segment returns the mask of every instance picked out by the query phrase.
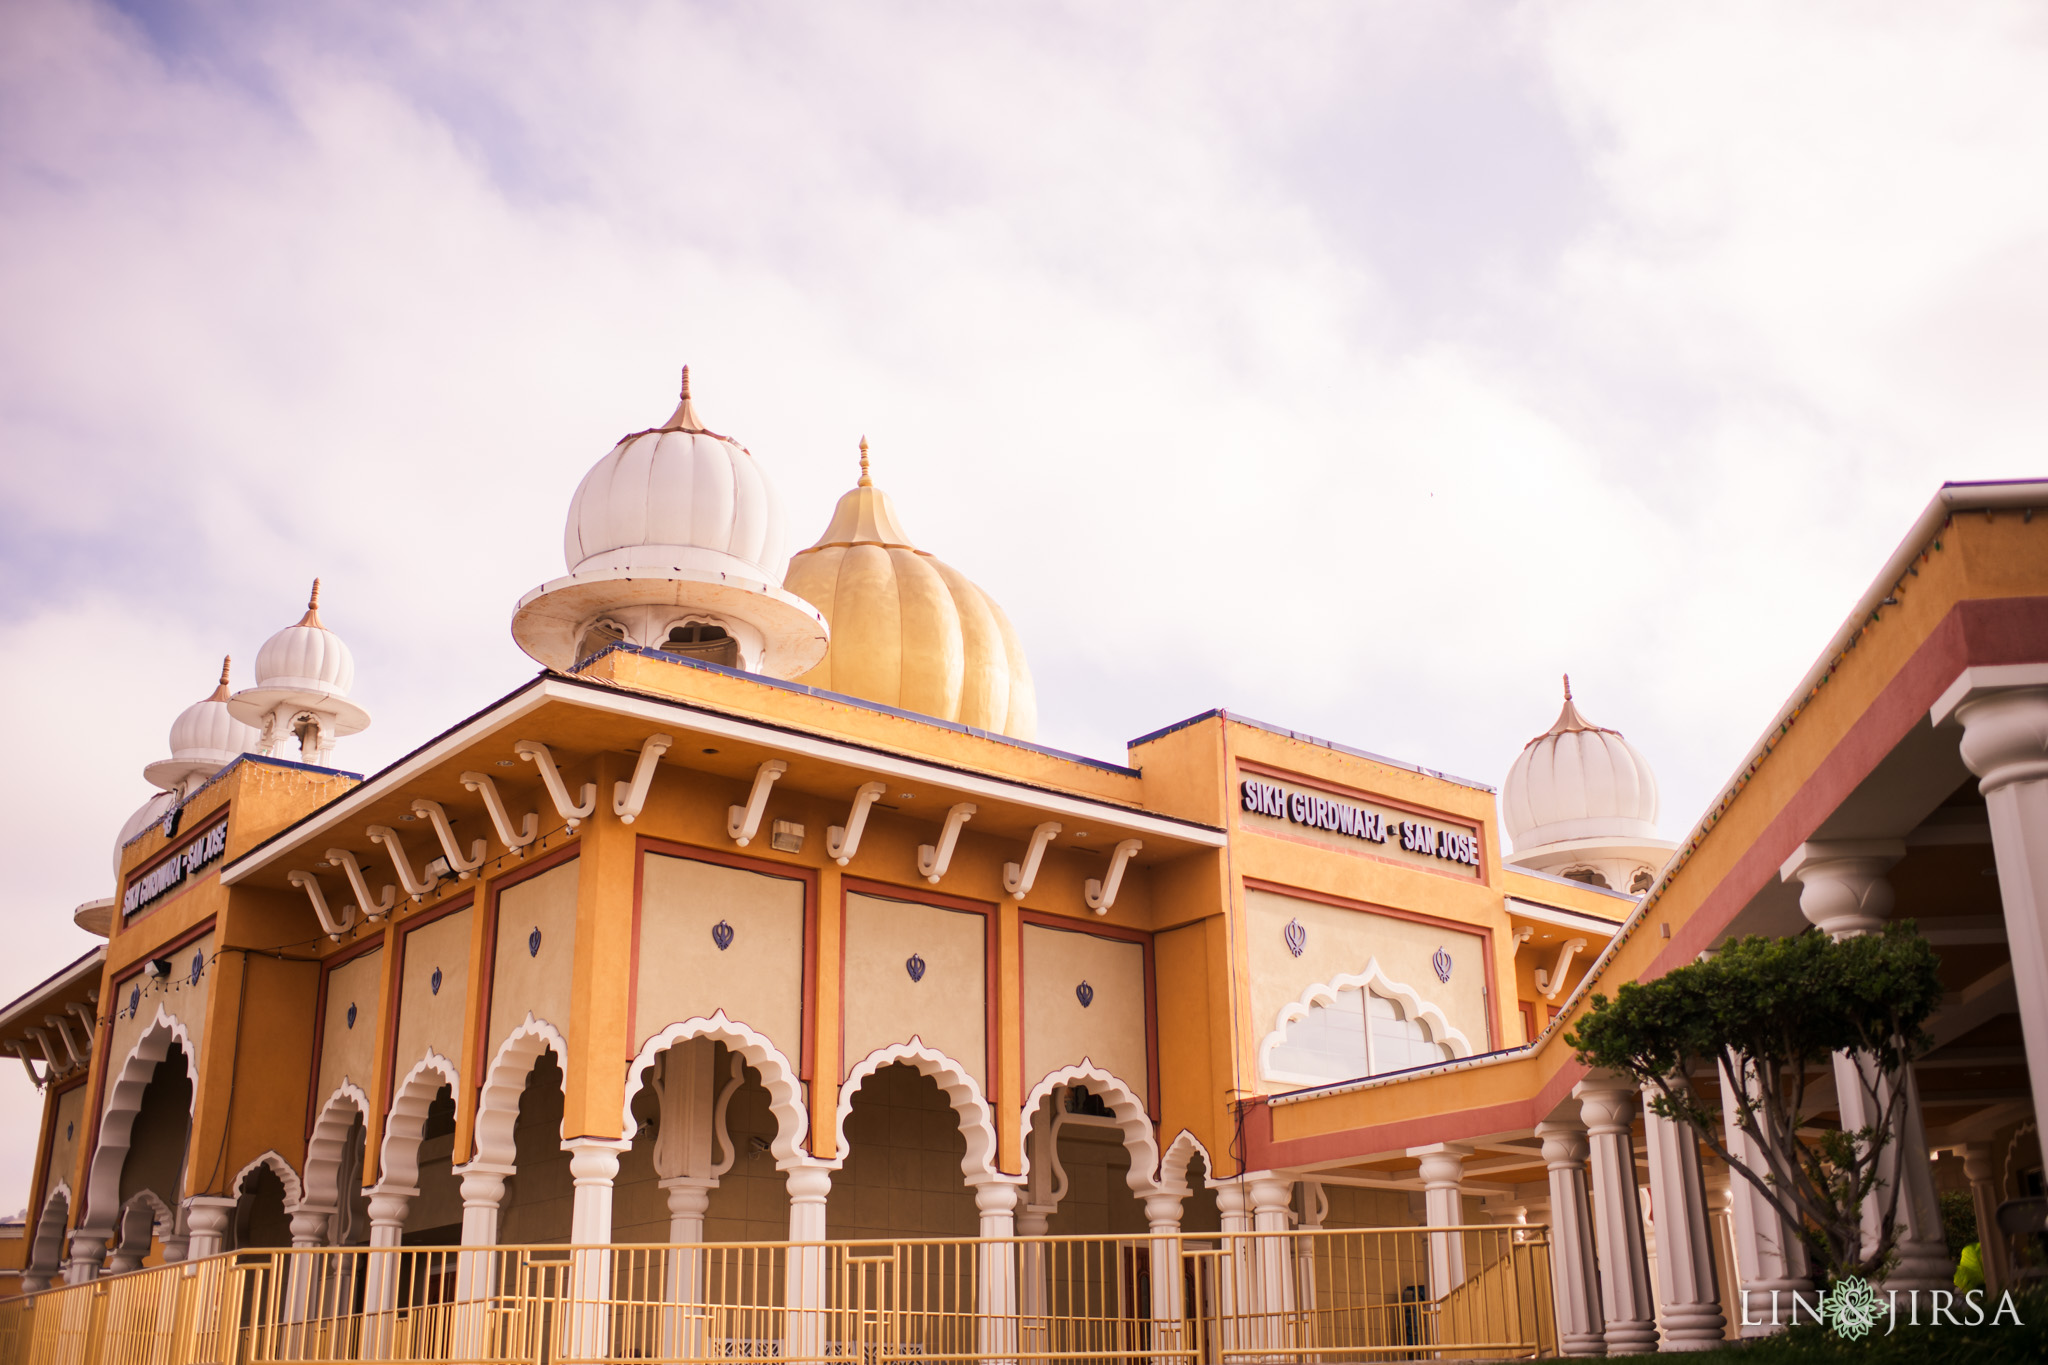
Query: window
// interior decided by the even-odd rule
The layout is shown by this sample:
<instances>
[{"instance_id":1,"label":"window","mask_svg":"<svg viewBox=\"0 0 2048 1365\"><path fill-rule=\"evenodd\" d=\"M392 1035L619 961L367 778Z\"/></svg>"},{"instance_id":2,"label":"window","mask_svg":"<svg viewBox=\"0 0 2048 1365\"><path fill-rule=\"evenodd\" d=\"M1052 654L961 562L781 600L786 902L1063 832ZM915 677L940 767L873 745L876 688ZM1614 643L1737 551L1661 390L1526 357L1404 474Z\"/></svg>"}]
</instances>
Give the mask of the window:
<instances>
[{"instance_id":1,"label":"window","mask_svg":"<svg viewBox=\"0 0 2048 1365\"><path fill-rule=\"evenodd\" d=\"M1305 1015L1288 1024L1282 1039L1268 1054L1265 1070L1276 1079L1321 1083L1351 1080L1444 1061L1454 1056L1449 1046L1434 1039L1426 1023L1410 1018L1402 1006L1393 999L1352 987L1340 990L1333 1001L1312 1004Z\"/></svg>"},{"instance_id":2,"label":"window","mask_svg":"<svg viewBox=\"0 0 2048 1365\"><path fill-rule=\"evenodd\" d=\"M585 632L577 650L578 661L586 660L611 645L622 641L626 638L624 629L618 623L608 620L601 620L592 624Z\"/></svg>"},{"instance_id":3,"label":"window","mask_svg":"<svg viewBox=\"0 0 2048 1365\"><path fill-rule=\"evenodd\" d=\"M1646 868L1636 870L1630 884L1630 894L1640 895L1644 894L1654 885L1655 877L1653 872Z\"/></svg>"},{"instance_id":4,"label":"window","mask_svg":"<svg viewBox=\"0 0 2048 1365\"><path fill-rule=\"evenodd\" d=\"M1598 871L1590 868L1575 868L1562 873L1565 878L1605 889L1612 889L1605 876Z\"/></svg>"},{"instance_id":5,"label":"window","mask_svg":"<svg viewBox=\"0 0 2048 1365\"><path fill-rule=\"evenodd\" d=\"M724 628L711 624L694 622L670 628L660 647L663 652L731 667L738 666L738 642Z\"/></svg>"}]
</instances>

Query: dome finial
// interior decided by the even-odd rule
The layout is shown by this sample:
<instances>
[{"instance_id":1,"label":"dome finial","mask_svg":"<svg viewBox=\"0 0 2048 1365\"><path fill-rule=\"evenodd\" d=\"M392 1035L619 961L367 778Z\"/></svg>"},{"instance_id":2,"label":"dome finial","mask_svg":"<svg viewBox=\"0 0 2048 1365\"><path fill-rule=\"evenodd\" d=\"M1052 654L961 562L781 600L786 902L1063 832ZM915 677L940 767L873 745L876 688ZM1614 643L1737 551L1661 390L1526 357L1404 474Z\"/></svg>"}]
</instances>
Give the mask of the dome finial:
<instances>
[{"instance_id":1,"label":"dome finial","mask_svg":"<svg viewBox=\"0 0 2048 1365\"><path fill-rule=\"evenodd\" d=\"M687 364L681 368L680 400L688 400L690 396L689 368Z\"/></svg>"},{"instance_id":2,"label":"dome finial","mask_svg":"<svg viewBox=\"0 0 2048 1365\"><path fill-rule=\"evenodd\" d=\"M313 581L306 612L298 625L321 629L325 628L318 614L318 610L321 581L317 576Z\"/></svg>"},{"instance_id":3,"label":"dome finial","mask_svg":"<svg viewBox=\"0 0 2048 1365\"><path fill-rule=\"evenodd\" d=\"M231 662L231 655L224 655L218 687L210 700L225 702L229 697L229 685Z\"/></svg>"},{"instance_id":4,"label":"dome finial","mask_svg":"<svg viewBox=\"0 0 2048 1365\"><path fill-rule=\"evenodd\" d=\"M870 474L870 463L867 440L863 434L860 440L859 446L860 454L860 475L858 486L865 487L872 487L872 480Z\"/></svg>"},{"instance_id":5,"label":"dome finial","mask_svg":"<svg viewBox=\"0 0 2048 1365\"><path fill-rule=\"evenodd\" d=\"M1572 692L1568 673L1563 674L1563 682L1564 700L1568 702L1572 701Z\"/></svg>"},{"instance_id":6,"label":"dome finial","mask_svg":"<svg viewBox=\"0 0 2048 1365\"><path fill-rule=\"evenodd\" d=\"M692 399L688 365L683 365L681 372L680 389L678 405L666 423L655 431L675 431L716 435L707 431L695 410Z\"/></svg>"}]
</instances>

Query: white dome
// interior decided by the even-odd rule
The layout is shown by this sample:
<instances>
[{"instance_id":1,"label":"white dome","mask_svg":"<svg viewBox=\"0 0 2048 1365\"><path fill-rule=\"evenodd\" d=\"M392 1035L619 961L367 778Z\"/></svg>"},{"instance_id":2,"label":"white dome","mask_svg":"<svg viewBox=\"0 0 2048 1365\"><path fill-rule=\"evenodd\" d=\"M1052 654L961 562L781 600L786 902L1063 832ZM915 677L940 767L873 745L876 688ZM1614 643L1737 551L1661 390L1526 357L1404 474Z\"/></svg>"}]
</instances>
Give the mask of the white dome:
<instances>
[{"instance_id":1,"label":"white dome","mask_svg":"<svg viewBox=\"0 0 2048 1365\"><path fill-rule=\"evenodd\" d=\"M124 849L129 842L148 828L160 822L177 803L175 793L160 790L134 812L124 823L114 843L112 861L114 874L118 882Z\"/></svg>"},{"instance_id":2,"label":"white dome","mask_svg":"<svg viewBox=\"0 0 2048 1365\"><path fill-rule=\"evenodd\" d=\"M319 581L315 580L308 608L301 621L276 633L261 647L256 660L256 689L322 693L345 699L354 684L353 656L341 638L323 625L318 615Z\"/></svg>"},{"instance_id":3,"label":"white dome","mask_svg":"<svg viewBox=\"0 0 2048 1365\"><path fill-rule=\"evenodd\" d=\"M173 723L169 735L170 758L147 765L143 773L148 782L168 789L199 772L209 776L245 753L257 750L261 732L230 715L228 695L229 660L224 659L220 683L212 695L185 708Z\"/></svg>"},{"instance_id":4,"label":"white dome","mask_svg":"<svg viewBox=\"0 0 2048 1365\"><path fill-rule=\"evenodd\" d=\"M787 562L774 490L750 453L736 441L704 429L690 402L686 370L680 404L664 426L626 436L586 474L571 503L564 534L565 565L573 575L605 570L694 568L780 584Z\"/></svg>"},{"instance_id":5,"label":"white dome","mask_svg":"<svg viewBox=\"0 0 2048 1365\"><path fill-rule=\"evenodd\" d=\"M1619 732L1589 724L1574 707L1567 682L1565 702L1556 724L1525 747L1508 774L1502 792L1503 821L1518 853L1566 840L1654 840L1659 806L1657 782L1647 761Z\"/></svg>"}]
</instances>

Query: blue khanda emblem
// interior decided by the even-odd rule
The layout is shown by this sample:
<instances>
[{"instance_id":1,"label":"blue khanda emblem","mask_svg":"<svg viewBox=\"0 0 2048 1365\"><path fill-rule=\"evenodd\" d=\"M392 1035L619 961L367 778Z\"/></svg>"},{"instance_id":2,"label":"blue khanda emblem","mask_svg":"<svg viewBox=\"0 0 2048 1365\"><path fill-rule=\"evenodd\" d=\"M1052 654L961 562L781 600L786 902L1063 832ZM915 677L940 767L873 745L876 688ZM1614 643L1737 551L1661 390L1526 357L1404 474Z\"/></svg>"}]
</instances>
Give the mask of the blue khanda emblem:
<instances>
[{"instance_id":1,"label":"blue khanda emblem","mask_svg":"<svg viewBox=\"0 0 2048 1365\"><path fill-rule=\"evenodd\" d=\"M204 955L202 951L195 953L191 966L189 983L196 986L202 975L204 964Z\"/></svg>"},{"instance_id":2,"label":"blue khanda emblem","mask_svg":"<svg viewBox=\"0 0 2048 1365\"><path fill-rule=\"evenodd\" d=\"M347 1027L352 1030L357 1020L358 1014L358 1007L353 1001L348 1007L345 1018Z\"/></svg>"},{"instance_id":3,"label":"blue khanda emblem","mask_svg":"<svg viewBox=\"0 0 2048 1365\"><path fill-rule=\"evenodd\" d=\"M1084 1009L1090 1006L1094 997L1093 987L1084 979L1076 988L1076 995L1079 1002Z\"/></svg>"},{"instance_id":4,"label":"blue khanda emblem","mask_svg":"<svg viewBox=\"0 0 2048 1365\"><path fill-rule=\"evenodd\" d=\"M1292 955L1298 958L1304 951L1307 935L1305 927L1296 919L1291 919L1282 932L1287 946Z\"/></svg>"},{"instance_id":5,"label":"blue khanda emblem","mask_svg":"<svg viewBox=\"0 0 2048 1365\"><path fill-rule=\"evenodd\" d=\"M926 961L919 955L914 952L906 961L906 969L913 983L920 982L926 971Z\"/></svg>"},{"instance_id":6,"label":"blue khanda emblem","mask_svg":"<svg viewBox=\"0 0 2048 1365\"><path fill-rule=\"evenodd\" d=\"M1432 956L1432 964L1440 982L1447 983L1452 975L1453 965L1453 959L1446 949L1440 946Z\"/></svg>"},{"instance_id":7,"label":"blue khanda emblem","mask_svg":"<svg viewBox=\"0 0 2048 1365\"><path fill-rule=\"evenodd\" d=\"M65 1136L67 1141L72 1139L74 1133L75 1123L68 1121L65 1132Z\"/></svg>"},{"instance_id":8,"label":"blue khanda emblem","mask_svg":"<svg viewBox=\"0 0 2048 1365\"><path fill-rule=\"evenodd\" d=\"M139 983L132 988L128 1008L129 1017L134 1018L139 1014L140 990Z\"/></svg>"},{"instance_id":9,"label":"blue khanda emblem","mask_svg":"<svg viewBox=\"0 0 2048 1365\"><path fill-rule=\"evenodd\" d=\"M537 957L542 941L542 932L536 925L529 935L527 942L530 957Z\"/></svg>"},{"instance_id":10,"label":"blue khanda emblem","mask_svg":"<svg viewBox=\"0 0 2048 1365\"><path fill-rule=\"evenodd\" d=\"M430 992L437 996L443 982L443 972L437 965L430 978Z\"/></svg>"},{"instance_id":11,"label":"blue khanda emblem","mask_svg":"<svg viewBox=\"0 0 2048 1365\"><path fill-rule=\"evenodd\" d=\"M722 919L711 928L711 936L717 948L722 952L729 948L734 939L735 931L726 920Z\"/></svg>"}]
</instances>

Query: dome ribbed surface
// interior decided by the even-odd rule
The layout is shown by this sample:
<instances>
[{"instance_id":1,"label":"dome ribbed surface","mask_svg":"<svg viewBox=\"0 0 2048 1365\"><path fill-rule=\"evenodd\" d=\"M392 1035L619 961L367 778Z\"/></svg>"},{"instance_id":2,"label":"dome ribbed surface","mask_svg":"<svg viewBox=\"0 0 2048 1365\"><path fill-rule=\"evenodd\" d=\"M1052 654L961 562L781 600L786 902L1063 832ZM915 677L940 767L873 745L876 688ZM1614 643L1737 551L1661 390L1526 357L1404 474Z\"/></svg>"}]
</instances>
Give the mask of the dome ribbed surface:
<instances>
[{"instance_id":1,"label":"dome ribbed surface","mask_svg":"<svg viewBox=\"0 0 2048 1365\"><path fill-rule=\"evenodd\" d=\"M241 754L255 750L260 740L260 731L232 718L224 695L218 694L185 708L175 720L168 736L173 759L203 760L223 766Z\"/></svg>"},{"instance_id":2,"label":"dome ribbed surface","mask_svg":"<svg viewBox=\"0 0 2048 1365\"><path fill-rule=\"evenodd\" d=\"M316 616L308 612L313 624L302 622L277 632L260 648L256 662L257 688L323 691L345 697L354 685L354 664L350 650L338 635L318 624Z\"/></svg>"},{"instance_id":3,"label":"dome ribbed surface","mask_svg":"<svg viewBox=\"0 0 2048 1365\"><path fill-rule=\"evenodd\" d=\"M864 481L841 498L819 542L791 557L784 587L820 608L831 627L831 643L823 660L797 682L1021 739L1032 739L1037 731L1035 690L1021 643L1001 607L962 573L911 544L887 494Z\"/></svg>"},{"instance_id":4,"label":"dome ribbed surface","mask_svg":"<svg viewBox=\"0 0 2048 1365\"><path fill-rule=\"evenodd\" d=\"M664 427L625 437L585 475L572 500L565 529L564 558L571 573L603 568L666 567L679 563L678 550L730 556L770 583L780 580L783 561L781 524L772 487L750 453L737 442L703 429L687 396Z\"/></svg>"},{"instance_id":5,"label":"dome ribbed surface","mask_svg":"<svg viewBox=\"0 0 2048 1365\"><path fill-rule=\"evenodd\" d=\"M1580 715L1567 693L1563 711L1551 729L1528 744L1513 765L1502 788L1503 821L1517 850L1562 840L1605 837L1654 839L1659 800L1656 778L1646 760L1620 733L1590 724Z\"/></svg>"}]
</instances>

